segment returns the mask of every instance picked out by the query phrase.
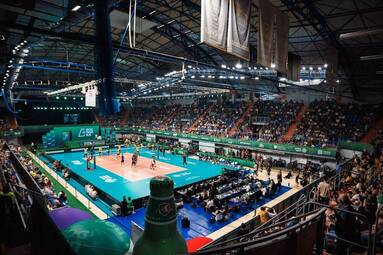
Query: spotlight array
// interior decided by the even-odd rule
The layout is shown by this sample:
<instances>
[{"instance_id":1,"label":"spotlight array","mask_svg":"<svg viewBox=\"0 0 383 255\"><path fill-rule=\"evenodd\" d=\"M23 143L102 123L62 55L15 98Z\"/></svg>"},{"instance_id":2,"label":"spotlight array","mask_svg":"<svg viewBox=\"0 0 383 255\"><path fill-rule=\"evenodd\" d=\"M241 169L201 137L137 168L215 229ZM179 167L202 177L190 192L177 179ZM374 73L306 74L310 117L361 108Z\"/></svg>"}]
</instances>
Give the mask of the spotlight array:
<instances>
[{"instance_id":1,"label":"spotlight array","mask_svg":"<svg viewBox=\"0 0 383 255\"><path fill-rule=\"evenodd\" d=\"M27 41L24 41L17 45L16 45L12 51L13 56L8 65L6 71L5 75L3 79L2 88L3 89L5 88L7 84L9 85L9 89L12 89L17 83L17 79L21 70L21 66L24 62L24 58L28 56L30 52L29 48L27 44Z\"/></svg>"}]
</instances>

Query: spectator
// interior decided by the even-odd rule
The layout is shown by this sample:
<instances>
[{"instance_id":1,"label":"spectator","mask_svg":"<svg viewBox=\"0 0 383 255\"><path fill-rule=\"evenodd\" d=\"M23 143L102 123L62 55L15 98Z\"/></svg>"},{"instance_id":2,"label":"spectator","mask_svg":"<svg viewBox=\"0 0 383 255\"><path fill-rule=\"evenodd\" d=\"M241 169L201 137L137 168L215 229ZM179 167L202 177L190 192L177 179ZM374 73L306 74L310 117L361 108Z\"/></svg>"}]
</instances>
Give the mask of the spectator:
<instances>
[{"instance_id":1,"label":"spectator","mask_svg":"<svg viewBox=\"0 0 383 255\"><path fill-rule=\"evenodd\" d=\"M331 191L331 185L328 183L326 178L325 178L318 184L317 189L317 195L319 203L323 204L328 205Z\"/></svg>"},{"instance_id":2,"label":"spectator","mask_svg":"<svg viewBox=\"0 0 383 255\"><path fill-rule=\"evenodd\" d=\"M269 213L263 205L258 212L257 215L258 217L259 215L260 220L260 224L262 224L266 222L271 218Z\"/></svg>"}]
</instances>

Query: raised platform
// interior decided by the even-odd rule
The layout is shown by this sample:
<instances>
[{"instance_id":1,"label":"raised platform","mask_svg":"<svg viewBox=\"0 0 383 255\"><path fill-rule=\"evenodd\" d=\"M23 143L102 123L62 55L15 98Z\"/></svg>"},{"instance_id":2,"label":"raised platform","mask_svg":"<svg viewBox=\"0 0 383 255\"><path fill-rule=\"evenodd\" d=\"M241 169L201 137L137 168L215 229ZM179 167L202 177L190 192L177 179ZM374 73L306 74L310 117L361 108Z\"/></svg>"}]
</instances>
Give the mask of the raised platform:
<instances>
[{"instance_id":1,"label":"raised platform","mask_svg":"<svg viewBox=\"0 0 383 255\"><path fill-rule=\"evenodd\" d=\"M120 202L123 195L136 199L145 197L149 195L149 181L151 177L164 174L172 178L175 184L175 188L179 188L194 183L220 175L226 166L218 164L214 164L191 158L186 159L188 164L184 167L182 163L183 161L181 156L168 153L167 152L163 158L162 154L158 157L156 170L150 170L150 164L153 153L157 155L157 152L142 147L136 168L131 168L131 155L136 149L132 147L121 149L125 156L125 162L123 166L115 154L115 150L112 150L110 156L105 156L96 157L97 168L94 170L86 170L86 161L83 156L83 151L64 153L58 153L50 154L51 157L62 162L65 165L74 173Z\"/></svg>"}]
</instances>

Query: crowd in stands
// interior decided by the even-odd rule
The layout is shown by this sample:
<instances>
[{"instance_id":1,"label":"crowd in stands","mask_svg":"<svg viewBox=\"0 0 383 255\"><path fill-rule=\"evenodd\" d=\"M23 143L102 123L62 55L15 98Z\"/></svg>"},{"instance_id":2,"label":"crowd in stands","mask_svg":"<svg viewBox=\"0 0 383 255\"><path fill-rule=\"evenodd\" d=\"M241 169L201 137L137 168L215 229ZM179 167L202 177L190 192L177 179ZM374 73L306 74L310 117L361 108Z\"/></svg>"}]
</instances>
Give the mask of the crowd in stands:
<instances>
[{"instance_id":1,"label":"crowd in stands","mask_svg":"<svg viewBox=\"0 0 383 255\"><path fill-rule=\"evenodd\" d=\"M291 100L289 101L280 102L276 101L258 101L254 102L253 109L251 114L243 124L240 128L238 135L243 138L268 142L282 142L283 135L286 133L289 127L294 120L302 104ZM262 124L260 128L253 127L253 123L257 123Z\"/></svg>"},{"instance_id":2,"label":"crowd in stands","mask_svg":"<svg viewBox=\"0 0 383 255\"><path fill-rule=\"evenodd\" d=\"M165 130L182 133L183 132L187 131L193 124L205 111L208 106L207 104L202 104L198 105L194 103L190 105L179 105L173 118L170 119L168 124L167 127L164 127Z\"/></svg>"},{"instance_id":3,"label":"crowd in stands","mask_svg":"<svg viewBox=\"0 0 383 255\"><path fill-rule=\"evenodd\" d=\"M327 249L331 251L336 251L336 254L346 254L346 250L355 252L359 250L357 246L338 240L336 246L333 238L338 237L360 244L367 245L369 234L369 229L372 228L372 237L379 231L383 229L383 189L383 153L377 149L373 154L365 153L359 156L357 155L350 161L342 175L340 180L340 184L337 189L325 180L318 185L318 197L320 202L329 206L326 212L326 217ZM383 236L379 234L377 245L379 249L383 249Z\"/></svg>"},{"instance_id":4,"label":"crowd in stands","mask_svg":"<svg viewBox=\"0 0 383 255\"><path fill-rule=\"evenodd\" d=\"M376 238L376 248L378 252L383 250L383 168L383 154L379 149L371 154L366 152L359 155L355 155L351 160L344 164L344 167L339 177L335 178L332 175L324 174L322 179L318 184L313 200L318 202L318 208L325 206L325 223L323 248L327 254L343 255L344 254L363 254L368 246L368 243L372 244L372 239ZM276 223L268 228L262 227L268 231L254 231L252 235L247 235L253 229L243 224L241 228L239 240L244 241L254 240L258 238L287 228L299 223L302 219L291 217L282 224ZM274 214L266 208L262 208L257 212L261 225L273 218Z\"/></svg>"},{"instance_id":5,"label":"crowd in stands","mask_svg":"<svg viewBox=\"0 0 383 255\"><path fill-rule=\"evenodd\" d=\"M22 151L16 150L15 154L23 166L29 173L38 185L42 193L45 197L47 201L47 206L49 209L53 209L65 206L67 205L67 197L64 190L57 191L52 184L51 180L41 171L39 167L37 167L30 157L26 154L21 152Z\"/></svg>"},{"instance_id":6,"label":"crowd in stands","mask_svg":"<svg viewBox=\"0 0 383 255\"><path fill-rule=\"evenodd\" d=\"M67 205L67 197L65 191L61 190L57 191L53 186L51 181L34 163L30 157L26 154L22 153L20 147L10 146L11 150L15 154L19 161L22 165L28 172L38 186L42 194L45 198L49 209L53 209ZM3 149L1 157L3 158L5 168L4 174L8 183L9 184L20 185L21 180L18 175L14 167L9 158L9 151Z\"/></svg>"},{"instance_id":7,"label":"crowd in stands","mask_svg":"<svg viewBox=\"0 0 383 255\"><path fill-rule=\"evenodd\" d=\"M236 131L231 137L278 143L285 142L283 138L291 124L295 121L297 115L303 104L295 101L264 101L258 100L253 102L251 113L247 117L243 115L250 101L239 101L235 102L224 100L213 105L211 109L191 132L196 134L223 137L229 137L228 131L233 128L239 118L243 117L244 121L240 126L236 127ZM316 100L310 103L302 119L298 124L297 130L289 142L302 146L321 147L335 146L340 141L346 140L358 142L380 116L381 106L377 105L362 105L353 103L339 104L332 100ZM128 125L135 127L178 132L186 132L190 127L208 108L210 104L193 102L189 105L175 104L161 107L156 105L151 108L135 108L129 118Z\"/></svg>"},{"instance_id":8,"label":"crowd in stands","mask_svg":"<svg viewBox=\"0 0 383 255\"><path fill-rule=\"evenodd\" d=\"M18 128L17 123L14 117L8 114L9 113L4 113L0 112L2 118L0 118L0 132L7 131L11 131Z\"/></svg>"},{"instance_id":9,"label":"crowd in stands","mask_svg":"<svg viewBox=\"0 0 383 255\"><path fill-rule=\"evenodd\" d=\"M379 129L376 137L374 141L374 145L377 147L381 147L379 148L383 147L383 129Z\"/></svg>"},{"instance_id":10,"label":"crowd in stands","mask_svg":"<svg viewBox=\"0 0 383 255\"><path fill-rule=\"evenodd\" d=\"M205 118L201 121L193 132L194 133L202 135L208 135L224 137L228 135L227 133L230 129L234 125L236 120L241 117L243 113L246 109L246 102L236 102L234 103L229 101L225 101L221 103L216 105L215 105L213 109L209 112Z\"/></svg>"},{"instance_id":11,"label":"crowd in stands","mask_svg":"<svg viewBox=\"0 0 383 255\"><path fill-rule=\"evenodd\" d=\"M346 104L338 104L334 101L330 100L316 100L310 103L309 108L304 117L298 125L298 129L291 141L296 144L315 147L325 147L335 145L342 140L359 141L372 125L378 116L379 111L382 110L380 106L362 105L352 103Z\"/></svg>"}]
</instances>

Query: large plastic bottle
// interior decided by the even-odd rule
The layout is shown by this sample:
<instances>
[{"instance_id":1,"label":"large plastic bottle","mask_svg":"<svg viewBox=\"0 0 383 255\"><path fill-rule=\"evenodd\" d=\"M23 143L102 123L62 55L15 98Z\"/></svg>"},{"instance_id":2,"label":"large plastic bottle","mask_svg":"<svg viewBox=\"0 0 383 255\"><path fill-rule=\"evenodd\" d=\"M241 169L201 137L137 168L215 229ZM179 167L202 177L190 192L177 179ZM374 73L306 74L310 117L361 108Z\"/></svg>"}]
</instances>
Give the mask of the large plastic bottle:
<instances>
[{"instance_id":1,"label":"large plastic bottle","mask_svg":"<svg viewBox=\"0 0 383 255\"><path fill-rule=\"evenodd\" d=\"M150 184L150 195L145 218L145 228L143 234L136 243L133 250L133 255L183 255L187 254L187 248L186 243L177 229L177 212L173 190L174 183L168 176L158 176L151 179Z\"/></svg>"}]
</instances>

